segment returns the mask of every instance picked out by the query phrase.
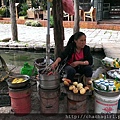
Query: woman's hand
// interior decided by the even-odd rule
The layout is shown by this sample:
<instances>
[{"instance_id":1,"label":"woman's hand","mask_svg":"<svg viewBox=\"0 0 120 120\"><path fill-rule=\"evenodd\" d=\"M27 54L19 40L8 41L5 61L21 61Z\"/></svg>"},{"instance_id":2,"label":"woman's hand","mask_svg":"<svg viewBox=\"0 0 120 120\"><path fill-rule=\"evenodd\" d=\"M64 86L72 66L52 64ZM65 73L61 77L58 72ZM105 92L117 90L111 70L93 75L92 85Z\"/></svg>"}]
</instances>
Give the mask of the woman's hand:
<instances>
[{"instance_id":1,"label":"woman's hand","mask_svg":"<svg viewBox=\"0 0 120 120\"><path fill-rule=\"evenodd\" d=\"M76 61L70 64L72 67L75 67L79 65L79 61Z\"/></svg>"},{"instance_id":2,"label":"woman's hand","mask_svg":"<svg viewBox=\"0 0 120 120\"><path fill-rule=\"evenodd\" d=\"M87 61L76 61L70 64L72 67L75 67L79 65L89 65L89 62Z\"/></svg>"},{"instance_id":3,"label":"woman's hand","mask_svg":"<svg viewBox=\"0 0 120 120\"><path fill-rule=\"evenodd\" d=\"M84 65L89 65L89 62L88 61L84 61Z\"/></svg>"},{"instance_id":4,"label":"woman's hand","mask_svg":"<svg viewBox=\"0 0 120 120\"><path fill-rule=\"evenodd\" d=\"M51 67L53 70L58 66L58 62L54 62L51 66Z\"/></svg>"},{"instance_id":5,"label":"woman's hand","mask_svg":"<svg viewBox=\"0 0 120 120\"><path fill-rule=\"evenodd\" d=\"M55 62L51 65L51 68L54 70L58 65L58 63L62 60L60 59L62 58L58 57Z\"/></svg>"}]
</instances>

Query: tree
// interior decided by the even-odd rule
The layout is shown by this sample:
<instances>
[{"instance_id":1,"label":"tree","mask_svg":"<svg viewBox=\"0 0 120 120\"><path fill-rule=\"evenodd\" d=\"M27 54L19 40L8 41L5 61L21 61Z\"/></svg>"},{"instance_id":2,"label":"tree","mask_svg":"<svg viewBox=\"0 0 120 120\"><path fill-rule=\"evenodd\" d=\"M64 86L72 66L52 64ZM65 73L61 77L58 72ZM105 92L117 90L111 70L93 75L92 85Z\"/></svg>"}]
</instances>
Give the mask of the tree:
<instances>
[{"instance_id":1,"label":"tree","mask_svg":"<svg viewBox=\"0 0 120 120\"><path fill-rule=\"evenodd\" d=\"M10 6L10 12L11 24L12 38L13 41L18 41L18 33L17 29L16 16L15 4L15 0L9 0Z\"/></svg>"},{"instance_id":2,"label":"tree","mask_svg":"<svg viewBox=\"0 0 120 120\"><path fill-rule=\"evenodd\" d=\"M74 33L78 32L80 27L79 26L79 1L78 0L74 0L74 7L75 13L74 20L74 24L73 33Z\"/></svg>"},{"instance_id":3,"label":"tree","mask_svg":"<svg viewBox=\"0 0 120 120\"><path fill-rule=\"evenodd\" d=\"M55 47L55 58L57 58L59 54L60 54L63 49L64 32L63 23L63 13L62 0L53 0L53 6L52 10L53 8L53 13L54 27L54 33Z\"/></svg>"}]
</instances>

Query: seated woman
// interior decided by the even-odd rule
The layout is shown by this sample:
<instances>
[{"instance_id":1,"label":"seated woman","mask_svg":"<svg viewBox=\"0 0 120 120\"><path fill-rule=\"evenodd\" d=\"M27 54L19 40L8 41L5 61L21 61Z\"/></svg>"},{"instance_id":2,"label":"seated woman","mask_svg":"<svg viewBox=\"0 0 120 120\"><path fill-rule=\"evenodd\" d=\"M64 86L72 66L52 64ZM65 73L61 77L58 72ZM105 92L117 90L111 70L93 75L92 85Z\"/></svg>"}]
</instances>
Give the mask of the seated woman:
<instances>
[{"instance_id":1,"label":"seated woman","mask_svg":"<svg viewBox=\"0 0 120 120\"><path fill-rule=\"evenodd\" d=\"M92 70L91 66L93 63L93 58L90 51L90 47L86 45L86 35L82 32L78 32L76 33L70 37L70 38L66 47L59 57L55 60L55 62L51 65L52 69L55 69L58 65L59 63L65 59L66 59L66 66L64 68L65 72L67 75L67 79L69 79L73 81L74 81L74 77L76 73L80 73L82 75L84 74L86 79L84 80L86 80L86 84L88 84L88 81L91 80L92 74Z\"/></svg>"}]
</instances>

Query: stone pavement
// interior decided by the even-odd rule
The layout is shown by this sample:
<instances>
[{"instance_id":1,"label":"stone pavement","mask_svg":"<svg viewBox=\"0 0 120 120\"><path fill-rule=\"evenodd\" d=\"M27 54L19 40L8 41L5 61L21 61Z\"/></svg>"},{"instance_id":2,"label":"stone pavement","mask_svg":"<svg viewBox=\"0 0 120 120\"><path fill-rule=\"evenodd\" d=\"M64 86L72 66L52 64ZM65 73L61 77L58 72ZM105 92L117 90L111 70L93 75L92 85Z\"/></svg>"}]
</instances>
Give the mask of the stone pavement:
<instances>
[{"instance_id":1,"label":"stone pavement","mask_svg":"<svg viewBox=\"0 0 120 120\"><path fill-rule=\"evenodd\" d=\"M42 48L46 48L46 40L47 28L45 27L34 27L22 25L17 25L18 29L18 40L21 42L8 41L10 42L0 42L0 48L20 48L18 49L27 48L32 48L38 50L36 49ZM107 57L111 56L111 51L113 46L119 51L120 36L120 31L111 30L93 29L81 29L79 30L83 32L86 34L87 38L87 46L88 44L91 48L91 50L100 51L102 48L105 49L105 53ZM0 40L2 40L6 38L11 38L11 25L9 24L0 24ZM66 28L64 29L65 37L64 44L65 46L69 38L73 33L73 29L71 28ZM50 28L50 44L51 48L55 46L54 41L53 28ZM118 54L114 56L117 57L115 56L119 57ZM116 50L115 51L116 53ZM113 52L114 54L114 51Z\"/></svg>"}]
</instances>

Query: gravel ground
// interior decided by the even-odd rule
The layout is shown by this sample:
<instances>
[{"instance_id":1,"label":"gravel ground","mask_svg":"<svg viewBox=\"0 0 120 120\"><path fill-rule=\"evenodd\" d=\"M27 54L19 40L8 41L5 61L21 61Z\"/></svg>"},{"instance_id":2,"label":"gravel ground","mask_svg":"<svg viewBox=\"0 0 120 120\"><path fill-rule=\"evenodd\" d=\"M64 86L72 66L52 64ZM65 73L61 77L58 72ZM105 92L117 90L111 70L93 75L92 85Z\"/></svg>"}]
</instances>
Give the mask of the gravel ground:
<instances>
[{"instance_id":1,"label":"gravel ground","mask_svg":"<svg viewBox=\"0 0 120 120\"><path fill-rule=\"evenodd\" d=\"M12 109L11 106L6 106L0 107L0 111L1 117L0 115L0 120L17 120L15 119L20 120L57 120L55 119L60 120L72 120L76 119L81 116L77 116L76 118L72 118L76 116L72 116L68 115L67 109L68 111L67 104L67 96L64 96L63 99L59 99L59 110L58 114L54 115L44 116L46 115L41 114L40 104L40 100L39 100L40 98L38 92L37 86L38 84L33 85L35 82L36 81L31 81L31 83L33 86L31 86L32 91L31 98L31 110L30 114L23 116L15 116L13 112L10 110ZM94 114L94 96L92 95L91 97L91 95L87 97L87 105L86 103L87 108L86 113L92 114L93 112ZM0 83L0 88L4 88L3 87L6 86L5 88L6 88L4 92L6 92L7 97L8 95L7 89L8 90L7 84L5 85L6 82L4 81ZM60 90L61 92L66 93L66 90L64 88L63 83L61 83ZM19 68L15 68L13 71L14 73L15 71L17 75L18 74ZM4 96L2 95L0 94L0 96ZM5 97L3 100L6 99ZM119 114L119 111L118 112Z\"/></svg>"}]
</instances>

